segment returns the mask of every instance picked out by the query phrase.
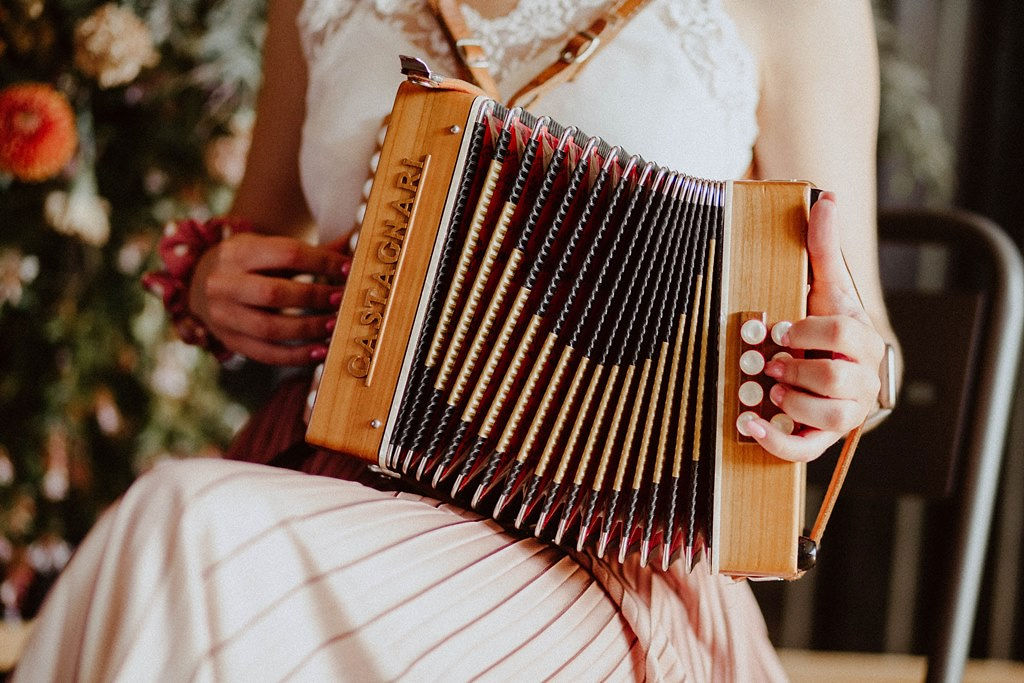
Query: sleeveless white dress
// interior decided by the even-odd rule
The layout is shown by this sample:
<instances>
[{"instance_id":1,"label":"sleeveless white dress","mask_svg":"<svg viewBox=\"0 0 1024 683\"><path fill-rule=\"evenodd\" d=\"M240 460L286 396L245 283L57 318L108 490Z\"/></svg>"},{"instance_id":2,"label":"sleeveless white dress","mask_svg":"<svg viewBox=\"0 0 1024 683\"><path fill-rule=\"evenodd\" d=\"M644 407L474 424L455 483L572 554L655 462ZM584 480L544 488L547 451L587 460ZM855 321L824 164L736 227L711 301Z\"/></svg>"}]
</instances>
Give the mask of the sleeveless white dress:
<instances>
[{"instance_id":1,"label":"sleeveless white dress","mask_svg":"<svg viewBox=\"0 0 1024 683\"><path fill-rule=\"evenodd\" d=\"M534 540L511 537L491 520L414 494L380 491L356 482L219 459L164 463L142 477L90 533L47 600L15 680L525 680L773 680L785 678L747 585L709 576L704 565L687 574L679 563L665 573L571 554ZM757 78L755 64L717 0L654 0L575 81L559 88L534 109L691 175L736 178L747 168L756 131ZM391 107L399 52L425 56L438 71L456 72L443 35L421 0L308 0L299 21L310 69L308 108L301 158L304 189L325 240L344 233L353 225L380 120ZM496 79L507 96L553 59L569 32L583 28L606 0L523 0L505 16L485 18L476 8L486 3L467 3L467 20L497 64Z\"/></svg>"}]
</instances>

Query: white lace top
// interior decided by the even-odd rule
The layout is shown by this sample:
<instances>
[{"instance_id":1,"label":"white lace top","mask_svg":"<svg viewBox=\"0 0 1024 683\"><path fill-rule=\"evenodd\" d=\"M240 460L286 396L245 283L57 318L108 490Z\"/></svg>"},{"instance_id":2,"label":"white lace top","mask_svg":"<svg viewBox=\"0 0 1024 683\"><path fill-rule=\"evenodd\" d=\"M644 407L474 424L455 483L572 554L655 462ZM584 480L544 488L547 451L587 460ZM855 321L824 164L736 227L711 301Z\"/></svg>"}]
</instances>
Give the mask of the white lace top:
<instances>
[{"instance_id":1,"label":"white lace top","mask_svg":"<svg viewBox=\"0 0 1024 683\"><path fill-rule=\"evenodd\" d=\"M749 165L757 129L758 78L755 60L718 0L654 0L571 82L555 88L530 108L533 113L546 115L656 162L693 175L721 179L739 177ZM425 0L306 0L298 22L309 66L309 87L300 163L304 190L324 241L350 230L362 197L381 119L390 109L400 75L398 54L422 56L436 72L459 75L447 39ZM468 25L483 42L502 95L508 97L554 60L570 34L585 28L609 0L521 0L500 16L484 15L484 10L500 3L463 0L463 11Z\"/></svg>"}]
</instances>

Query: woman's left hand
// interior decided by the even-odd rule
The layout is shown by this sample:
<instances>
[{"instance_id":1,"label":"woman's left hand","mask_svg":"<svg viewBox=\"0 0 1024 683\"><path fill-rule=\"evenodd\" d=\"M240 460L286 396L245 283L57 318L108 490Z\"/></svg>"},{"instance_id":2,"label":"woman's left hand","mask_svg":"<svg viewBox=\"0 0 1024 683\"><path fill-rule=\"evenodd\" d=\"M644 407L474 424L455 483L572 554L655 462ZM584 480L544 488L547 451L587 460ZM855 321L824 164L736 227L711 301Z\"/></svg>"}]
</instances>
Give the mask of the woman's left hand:
<instances>
[{"instance_id":1,"label":"woman's left hand","mask_svg":"<svg viewBox=\"0 0 1024 683\"><path fill-rule=\"evenodd\" d=\"M808 297L808 317L794 323L782 340L784 345L796 350L826 352L831 358L783 358L769 361L764 372L779 382L769 392L771 401L801 426L790 436L760 417L751 420L746 429L767 451L785 460L808 461L815 459L846 433L860 425L875 406L879 390L879 366L884 353L884 342L861 305L842 255L835 197L826 191L811 208L807 241L813 279Z\"/></svg>"}]
</instances>

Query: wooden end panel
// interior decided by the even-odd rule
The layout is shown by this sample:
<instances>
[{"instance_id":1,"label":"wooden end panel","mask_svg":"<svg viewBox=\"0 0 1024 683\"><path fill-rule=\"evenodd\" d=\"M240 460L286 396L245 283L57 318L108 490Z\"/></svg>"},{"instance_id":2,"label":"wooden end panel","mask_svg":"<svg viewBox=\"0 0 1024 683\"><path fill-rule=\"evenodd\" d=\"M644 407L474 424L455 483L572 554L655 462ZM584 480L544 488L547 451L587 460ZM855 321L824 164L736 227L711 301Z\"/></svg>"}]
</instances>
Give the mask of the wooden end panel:
<instances>
[{"instance_id":1,"label":"wooden end panel","mask_svg":"<svg viewBox=\"0 0 1024 683\"><path fill-rule=\"evenodd\" d=\"M310 443L377 462L421 294L470 112L475 96L466 93L435 91L407 82L400 85L370 195L348 281L305 437Z\"/></svg>"},{"instance_id":2,"label":"wooden end panel","mask_svg":"<svg viewBox=\"0 0 1024 683\"><path fill-rule=\"evenodd\" d=\"M772 182L738 181L730 183L730 213L726 227L726 260L722 318L726 333L720 348L719 424L712 559L713 570L732 575L791 578L797 575L798 536L803 532L805 465L777 459L755 443L741 442L735 426L740 409L737 393L742 380L738 362L742 346L739 334L741 311L766 311L769 326L780 320L796 321L806 316L806 285L808 281L806 235L811 185L801 182Z\"/></svg>"}]
</instances>

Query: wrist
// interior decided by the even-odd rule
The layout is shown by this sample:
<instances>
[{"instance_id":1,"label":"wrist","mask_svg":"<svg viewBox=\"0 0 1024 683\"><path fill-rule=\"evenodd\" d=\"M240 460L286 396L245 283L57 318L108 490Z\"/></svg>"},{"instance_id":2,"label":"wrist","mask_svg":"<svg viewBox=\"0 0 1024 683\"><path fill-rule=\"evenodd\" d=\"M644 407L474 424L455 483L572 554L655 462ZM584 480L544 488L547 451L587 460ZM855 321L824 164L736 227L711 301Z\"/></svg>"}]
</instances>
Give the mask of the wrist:
<instances>
[{"instance_id":1,"label":"wrist","mask_svg":"<svg viewBox=\"0 0 1024 683\"><path fill-rule=\"evenodd\" d=\"M202 254L198 260L189 282L186 295L187 307L191 313L210 327L209 304L207 297L207 279L216 261L220 244L215 244Z\"/></svg>"},{"instance_id":2,"label":"wrist","mask_svg":"<svg viewBox=\"0 0 1024 683\"><path fill-rule=\"evenodd\" d=\"M191 219L168 223L159 242L158 250L165 269L146 273L142 279L142 284L148 291L161 298L176 331L182 341L210 351L223 363L234 355L212 333L197 312L204 308L205 301L200 293L193 291L201 288L192 286L202 264L208 264L211 260L203 258L221 242L232 234L253 230L250 222L234 217L220 217L201 222Z\"/></svg>"}]
</instances>

